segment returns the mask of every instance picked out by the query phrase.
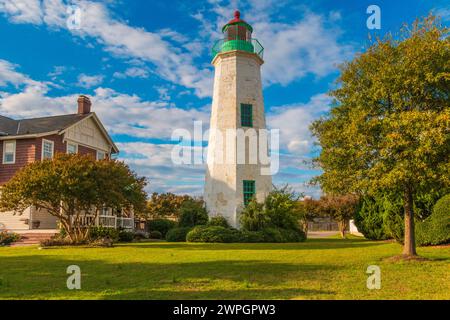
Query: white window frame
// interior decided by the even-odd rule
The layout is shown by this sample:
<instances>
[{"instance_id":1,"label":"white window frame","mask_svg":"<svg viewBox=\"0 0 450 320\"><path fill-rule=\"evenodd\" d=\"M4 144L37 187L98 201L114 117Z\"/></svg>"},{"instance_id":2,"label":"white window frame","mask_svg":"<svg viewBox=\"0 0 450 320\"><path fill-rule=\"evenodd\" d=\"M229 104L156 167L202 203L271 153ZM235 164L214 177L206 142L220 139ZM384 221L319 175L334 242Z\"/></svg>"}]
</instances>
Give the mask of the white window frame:
<instances>
[{"instance_id":1,"label":"white window frame","mask_svg":"<svg viewBox=\"0 0 450 320\"><path fill-rule=\"evenodd\" d=\"M101 150L96 150L96 160L100 160L104 160L107 159L107 152L105 152ZM105 156L101 159L99 157L99 155L100 153L104 155Z\"/></svg>"},{"instance_id":2,"label":"white window frame","mask_svg":"<svg viewBox=\"0 0 450 320\"><path fill-rule=\"evenodd\" d=\"M2 163L5 164L15 164L16 160L16 140L7 140L3 141L3 152ZM6 161L6 145L12 143L13 145L13 161Z\"/></svg>"},{"instance_id":3,"label":"white window frame","mask_svg":"<svg viewBox=\"0 0 450 320\"><path fill-rule=\"evenodd\" d=\"M46 142L51 144L52 146L52 154L51 158L47 158L49 159L53 159L54 157L54 141L50 140L43 139L42 142L42 143L41 160L45 160L44 155L44 146Z\"/></svg>"},{"instance_id":4,"label":"white window frame","mask_svg":"<svg viewBox=\"0 0 450 320\"><path fill-rule=\"evenodd\" d=\"M75 146L75 153L72 154L77 154L78 154L78 144L69 142L67 142L66 145L66 153L69 154L70 154L72 153L69 153L69 145Z\"/></svg>"}]
</instances>

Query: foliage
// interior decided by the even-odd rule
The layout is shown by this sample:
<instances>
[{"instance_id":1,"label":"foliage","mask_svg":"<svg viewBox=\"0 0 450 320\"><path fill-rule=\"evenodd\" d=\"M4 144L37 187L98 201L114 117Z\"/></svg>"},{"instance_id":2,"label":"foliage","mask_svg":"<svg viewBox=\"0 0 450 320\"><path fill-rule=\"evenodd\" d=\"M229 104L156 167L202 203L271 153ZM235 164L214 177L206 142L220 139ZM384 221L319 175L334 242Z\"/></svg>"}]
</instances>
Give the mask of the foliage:
<instances>
[{"instance_id":1,"label":"foliage","mask_svg":"<svg viewBox=\"0 0 450 320\"><path fill-rule=\"evenodd\" d=\"M13 178L4 185L0 197L0 211L14 211L21 214L29 206L34 206L38 209L45 209L50 214L58 218L72 242L82 242L87 239L89 229L81 225L80 221L86 214L97 216L106 204L114 210L130 209L140 210L145 206L146 194L144 190L146 183L145 178L138 178L125 163L115 160L109 160L97 161L90 156L58 154L54 158L31 163L18 171ZM91 219L92 226L96 219Z\"/></svg>"},{"instance_id":2,"label":"foliage","mask_svg":"<svg viewBox=\"0 0 450 320\"><path fill-rule=\"evenodd\" d=\"M161 239L163 238L163 234L159 231L155 230L154 231L150 231L149 236L150 239Z\"/></svg>"},{"instance_id":3,"label":"foliage","mask_svg":"<svg viewBox=\"0 0 450 320\"><path fill-rule=\"evenodd\" d=\"M252 199L247 205L240 213L240 224L243 229L249 231L258 231L264 228L269 222L269 217L265 213L264 208L264 204L258 203L256 199Z\"/></svg>"},{"instance_id":4,"label":"foliage","mask_svg":"<svg viewBox=\"0 0 450 320\"><path fill-rule=\"evenodd\" d=\"M220 226L226 228L231 228L230 224L228 222L225 217L218 215L220 216L217 216L211 217L207 224L207 226Z\"/></svg>"},{"instance_id":5,"label":"foliage","mask_svg":"<svg viewBox=\"0 0 450 320\"><path fill-rule=\"evenodd\" d=\"M11 244L11 243L19 241L21 237L20 236L20 235L15 233L4 231L0 231L0 246L7 245Z\"/></svg>"},{"instance_id":6,"label":"foliage","mask_svg":"<svg viewBox=\"0 0 450 320\"><path fill-rule=\"evenodd\" d=\"M223 243L275 243L298 242L306 241L306 236L303 231L299 230L276 228L265 228L259 231L238 230L229 228L225 228L221 226L197 226L188 233L186 239L189 242Z\"/></svg>"},{"instance_id":7,"label":"foliage","mask_svg":"<svg viewBox=\"0 0 450 320\"><path fill-rule=\"evenodd\" d=\"M321 197L320 202L320 206L319 210L321 211L323 215L330 216L338 222L339 229L342 237L345 238L345 231L348 225L348 221L353 218L357 210L359 199L357 195L351 194L347 194L345 195L328 195Z\"/></svg>"},{"instance_id":8,"label":"foliage","mask_svg":"<svg viewBox=\"0 0 450 320\"><path fill-rule=\"evenodd\" d=\"M413 199L416 194L425 194L431 189L448 188L450 184L450 98L448 94L450 90L450 39L447 28L441 26L432 15L420 21L416 21L411 28L405 27L399 37L394 38L378 39L363 53L357 56L354 60L343 65L336 90L330 92L335 102L329 115L318 120L310 126L321 147L321 154L316 160L323 170L323 174L316 179L326 193L350 193L355 192L372 195L379 193L390 192L401 195L405 214L405 241L403 254L415 256L414 231L414 216Z\"/></svg>"},{"instance_id":9,"label":"foliage","mask_svg":"<svg viewBox=\"0 0 450 320\"><path fill-rule=\"evenodd\" d=\"M297 210L297 203L300 197L287 186L273 189L266 198L264 204L264 212L270 221L269 225L273 227L285 229L299 230L300 228L299 222L300 218Z\"/></svg>"},{"instance_id":10,"label":"foliage","mask_svg":"<svg viewBox=\"0 0 450 320\"><path fill-rule=\"evenodd\" d=\"M433 211L432 215L424 221L417 224L416 234L418 246L430 245L434 245L445 244L450 242L450 193L440 199L435 205Z\"/></svg>"},{"instance_id":11,"label":"foliage","mask_svg":"<svg viewBox=\"0 0 450 320\"><path fill-rule=\"evenodd\" d=\"M285 229L300 230L299 220L301 219L298 208L298 196L287 186L280 188L274 188L265 199L264 203L258 203L256 199L252 199L248 205L243 210L240 214L240 223L243 230L252 231L260 231L268 227L280 228Z\"/></svg>"},{"instance_id":12,"label":"foliage","mask_svg":"<svg viewBox=\"0 0 450 320\"><path fill-rule=\"evenodd\" d=\"M115 242L119 241L120 233L121 232L119 229L109 228L101 226L94 226L89 229L89 240L92 241L103 238L109 238L114 242Z\"/></svg>"},{"instance_id":13,"label":"foliage","mask_svg":"<svg viewBox=\"0 0 450 320\"><path fill-rule=\"evenodd\" d=\"M176 222L168 219L153 219L155 220L151 220L147 221L147 228L150 232L153 231L157 231L161 233L164 238L170 229L174 228L178 225L177 224Z\"/></svg>"},{"instance_id":14,"label":"foliage","mask_svg":"<svg viewBox=\"0 0 450 320\"><path fill-rule=\"evenodd\" d=\"M302 242L306 240L306 235L303 231L299 229L295 230L295 229L272 228L271 228L266 228L261 231L264 238L264 242L273 243L281 243L298 242Z\"/></svg>"},{"instance_id":15,"label":"foliage","mask_svg":"<svg viewBox=\"0 0 450 320\"><path fill-rule=\"evenodd\" d=\"M204 205L203 201L197 200L190 200L183 202L180 209L179 227L193 227L199 225L206 225L208 222L208 214Z\"/></svg>"},{"instance_id":16,"label":"foliage","mask_svg":"<svg viewBox=\"0 0 450 320\"><path fill-rule=\"evenodd\" d=\"M354 221L357 228L359 232L363 234L365 238L372 240L384 240L390 237L386 234L385 227L383 221L383 207L376 198L370 197L366 197L361 199L357 210L354 216Z\"/></svg>"},{"instance_id":17,"label":"foliage","mask_svg":"<svg viewBox=\"0 0 450 320\"><path fill-rule=\"evenodd\" d=\"M169 242L185 242L187 234L192 230L192 227L177 227L179 228L174 228L169 230L166 235L166 240Z\"/></svg>"},{"instance_id":18,"label":"foliage","mask_svg":"<svg viewBox=\"0 0 450 320\"><path fill-rule=\"evenodd\" d=\"M124 230L120 230L118 234L118 241L121 242L132 242L134 240L134 236L135 236L134 232Z\"/></svg>"},{"instance_id":19,"label":"foliage","mask_svg":"<svg viewBox=\"0 0 450 320\"><path fill-rule=\"evenodd\" d=\"M298 216L304 232L307 233L308 231L308 222L312 220L319 215L319 202L309 197L304 197L301 201L297 201L296 204L295 209L297 216Z\"/></svg>"},{"instance_id":20,"label":"foliage","mask_svg":"<svg viewBox=\"0 0 450 320\"><path fill-rule=\"evenodd\" d=\"M170 216L174 216L179 217L181 205L186 201L194 199L187 195L176 195L172 193L163 193L159 194L154 192L147 203L147 208L145 218L161 218Z\"/></svg>"},{"instance_id":21,"label":"foliage","mask_svg":"<svg viewBox=\"0 0 450 320\"><path fill-rule=\"evenodd\" d=\"M235 229L226 228L221 226L198 226L193 229L187 234L186 241L191 242L200 242L221 243L225 243L240 242L240 232Z\"/></svg>"}]
</instances>

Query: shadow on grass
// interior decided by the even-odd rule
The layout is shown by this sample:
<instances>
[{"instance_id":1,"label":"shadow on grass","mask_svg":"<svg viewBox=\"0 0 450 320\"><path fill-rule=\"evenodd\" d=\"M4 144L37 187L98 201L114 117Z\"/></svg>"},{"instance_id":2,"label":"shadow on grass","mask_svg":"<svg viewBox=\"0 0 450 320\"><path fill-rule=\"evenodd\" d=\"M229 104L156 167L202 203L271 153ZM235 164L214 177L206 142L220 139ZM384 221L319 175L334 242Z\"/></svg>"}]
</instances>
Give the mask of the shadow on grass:
<instances>
[{"instance_id":1,"label":"shadow on grass","mask_svg":"<svg viewBox=\"0 0 450 320\"><path fill-rule=\"evenodd\" d=\"M129 244L119 244L120 247L125 247L129 246L134 248L149 249L169 249L192 250L331 250L349 248L358 248L384 245L385 243L381 241L371 241L364 239L339 239L327 238L325 239L309 239L305 242L295 243L206 243L164 242L145 242Z\"/></svg>"},{"instance_id":2,"label":"shadow on grass","mask_svg":"<svg viewBox=\"0 0 450 320\"><path fill-rule=\"evenodd\" d=\"M55 255L51 250L42 254L26 256L2 257L0 261L0 298L27 299L131 299L290 299L298 297L307 298L311 296L331 297L335 292L312 289L311 282L318 281L325 283L331 281L336 266L304 264L294 264L255 260L224 260L164 263L132 262L125 261L116 263L106 260L98 260L99 255L93 260L63 252L63 255ZM82 290L68 290L66 286L67 275L66 270L69 265L79 265L82 275ZM112 253L114 249L105 250L105 256ZM302 288L302 283L309 283L309 287ZM136 256L131 256L128 260L136 260Z\"/></svg>"}]
</instances>

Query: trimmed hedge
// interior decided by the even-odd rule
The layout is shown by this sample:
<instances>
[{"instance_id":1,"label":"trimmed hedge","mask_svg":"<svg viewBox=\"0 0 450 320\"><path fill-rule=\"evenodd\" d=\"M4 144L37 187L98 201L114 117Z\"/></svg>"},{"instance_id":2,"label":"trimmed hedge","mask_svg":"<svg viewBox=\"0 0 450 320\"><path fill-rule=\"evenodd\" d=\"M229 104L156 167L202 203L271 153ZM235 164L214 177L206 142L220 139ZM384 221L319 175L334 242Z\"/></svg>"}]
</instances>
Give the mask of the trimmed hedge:
<instances>
[{"instance_id":1,"label":"trimmed hedge","mask_svg":"<svg viewBox=\"0 0 450 320\"><path fill-rule=\"evenodd\" d=\"M213 216L215 217L211 217L207 224L207 226L220 226L226 228L231 228L231 227L225 217L221 216Z\"/></svg>"},{"instance_id":2,"label":"trimmed hedge","mask_svg":"<svg viewBox=\"0 0 450 320\"><path fill-rule=\"evenodd\" d=\"M157 231L161 233L163 239L165 237L168 231L176 227L177 223L174 221L166 219L153 219L155 220L151 220L147 221L147 227L148 231L152 232L153 231Z\"/></svg>"},{"instance_id":3,"label":"trimmed hedge","mask_svg":"<svg viewBox=\"0 0 450 320\"><path fill-rule=\"evenodd\" d=\"M440 199L434 206L432 215L422 222L416 223L416 243L418 246L435 245L450 243L450 193Z\"/></svg>"},{"instance_id":4,"label":"trimmed hedge","mask_svg":"<svg viewBox=\"0 0 450 320\"><path fill-rule=\"evenodd\" d=\"M266 228L261 231L240 231L235 229L220 227L222 226L197 226L187 234L186 239L189 242L223 243L276 243L299 242L306 240L306 235L301 230L297 230L276 228Z\"/></svg>"},{"instance_id":5,"label":"trimmed hedge","mask_svg":"<svg viewBox=\"0 0 450 320\"><path fill-rule=\"evenodd\" d=\"M167 242L184 242L186 241L186 237L189 231L193 230L192 229L191 227L182 227L178 228L174 228L168 231L165 238Z\"/></svg>"},{"instance_id":6,"label":"trimmed hedge","mask_svg":"<svg viewBox=\"0 0 450 320\"><path fill-rule=\"evenodd\" d=\"M149 232L149 238L152 239L162 239L163 237L161 232L156 230Z\"/></svg>"},{"instance_id":7,"label":"trimmed hedge","mask_svg":"<svg viewBox=\"0 0 450 320\"><path fill-rule=\"evenodd\" d=\"M220 226L212 226L206 227L202 226L198 226L193 229L187 234L186 241L191 242L198 242L221 243L225 243L240 242L240 235L238 230L234 229L227 228Z\"/></svg>"}]
</instances>

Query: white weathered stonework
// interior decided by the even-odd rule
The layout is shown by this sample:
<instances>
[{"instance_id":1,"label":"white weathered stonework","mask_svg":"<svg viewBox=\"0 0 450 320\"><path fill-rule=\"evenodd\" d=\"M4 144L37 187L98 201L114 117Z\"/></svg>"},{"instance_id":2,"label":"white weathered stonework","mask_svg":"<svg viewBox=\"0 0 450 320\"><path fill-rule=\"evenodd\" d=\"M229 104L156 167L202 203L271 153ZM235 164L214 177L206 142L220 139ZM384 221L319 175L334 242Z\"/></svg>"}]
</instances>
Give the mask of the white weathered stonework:
<instances>
[{"instance_id":1,"label":"white weathered stonework","mask_svg":"<svg viewBox=\"0 0 450 320\"><path fill-rule=\"evenodd\" d=\"M257 164L250 164L249 153L249 142L247 138L245 145L240 145L234 141L233 149L240 148L237 153L241 151L240 149L245 148L245 164L239 164L236 160L236 155L227 161L227 141L221 143L217 136L221 133L223 137L228 129L243 129L246 135L252 129L257 130L266 128L260 69L263 61L257 54L240 51L231 51L218 54L212 62L215 67L215 77L208 149L208 158L205 187L204 198L210 216L224 215L232 226L239 227L239 213L243 207L243 180L254 180L255 182L257 200L262 202L270 191L272 186L272 180L270 175L261 175L261 168L269 166L261 163L259 157ZM241 125L240 104L251 104L253 108L253 128L243 128Z\"/></svg>"}]
</instances>

